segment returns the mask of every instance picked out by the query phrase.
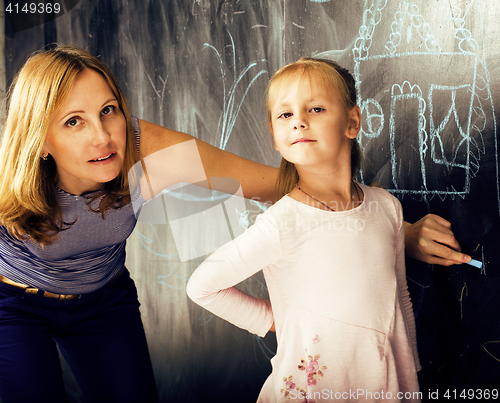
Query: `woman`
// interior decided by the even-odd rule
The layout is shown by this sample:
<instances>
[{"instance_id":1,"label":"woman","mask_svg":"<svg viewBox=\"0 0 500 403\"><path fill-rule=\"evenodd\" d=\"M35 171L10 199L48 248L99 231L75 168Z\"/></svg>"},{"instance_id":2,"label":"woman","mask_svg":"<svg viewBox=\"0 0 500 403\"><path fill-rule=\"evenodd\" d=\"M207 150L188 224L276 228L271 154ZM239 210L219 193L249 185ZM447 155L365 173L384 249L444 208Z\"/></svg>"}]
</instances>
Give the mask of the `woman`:
<instances>
[{"instance_id":1,"label":"woman","mask_svg":"<svg viewBox=\"0 0 500 403\"><path fill-rule=\"evenodd\" d=\"M71 47L60 47L31 56L19 72L10 89L7 120L0 153L3 163L0 167L0 348L0 398L3 403L35 401L40 402L66 402L57 346L67 360L87 400L93 402L152 402L157 400L155 384L140 314L135 286L125 267L125 243L136 222L132 202L139 206L162 188L177 182L198 182L200 174L189 166L190 156L161 161L162 171L171 174L167 177L155 171L154 157L145 164L144 158L168 147L194 140L207 177L231 177L240 181L245 196L273 200L274 169L241 158L201 142L186 134L173 131L133 118L116 80L100 61L83 50ZM129 173L138 161L148 166L147 175L137 178L142 187L129 185Z\"/></svg>"}]
</instances>

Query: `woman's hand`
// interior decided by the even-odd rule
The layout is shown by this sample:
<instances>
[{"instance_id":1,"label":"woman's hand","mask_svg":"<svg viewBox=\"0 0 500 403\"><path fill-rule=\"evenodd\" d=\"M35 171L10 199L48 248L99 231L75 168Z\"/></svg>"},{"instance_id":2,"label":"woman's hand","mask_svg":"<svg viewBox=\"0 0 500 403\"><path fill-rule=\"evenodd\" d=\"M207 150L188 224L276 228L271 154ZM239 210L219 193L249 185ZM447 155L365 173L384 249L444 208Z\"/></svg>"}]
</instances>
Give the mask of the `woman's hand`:
<instances>
[{"instance_id":1,"label":"woman's hand","mask_svg":"<svg viewBox=\"0 0 500 403\"><path fill-rule=\"evenodd\" d=\"M460 253L461 248L452 231L450 222L437 215L429 214L413 224L405 222L405 239L406 255L429 264L437 264L445 266L470 262L471 257L465 254Z\"/></svg>"}]
</instances>

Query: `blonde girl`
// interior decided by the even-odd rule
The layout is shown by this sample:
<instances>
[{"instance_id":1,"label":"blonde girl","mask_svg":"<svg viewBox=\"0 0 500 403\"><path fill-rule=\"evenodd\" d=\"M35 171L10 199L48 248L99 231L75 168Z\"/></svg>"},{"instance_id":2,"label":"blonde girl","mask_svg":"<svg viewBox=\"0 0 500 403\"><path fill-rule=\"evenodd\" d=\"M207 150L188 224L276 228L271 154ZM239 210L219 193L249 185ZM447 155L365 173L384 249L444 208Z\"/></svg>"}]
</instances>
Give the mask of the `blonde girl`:
<instances>
[{"instance_id":1,"label":"blonde girl","mask_svg":"<svg viewBox=\"0 0 500 403\"><path fill-rule=\"evenodd\" d=\"M187 292L194 301L232 323L260 336L275 329L278 343L277 353L272 360L272 372L261 390L258 402L379 401L385 399L393 401L419 401L419 391L416 373L419 368L413 314L405 277L403 216L399 202L385 190L365 186L352 180L361 159L356 137L360 128L360 110L356 104L356 92L353 77L345 70L329 60L302 59L281 69L271 78L267 96L268 119L275 146L283 157L278 185L283 198L256 219L256 223L238 238L216 251L197 269L188 283ZM271 301L254 298L233 287L262 268Z\"/></svg>"}]
</instances>

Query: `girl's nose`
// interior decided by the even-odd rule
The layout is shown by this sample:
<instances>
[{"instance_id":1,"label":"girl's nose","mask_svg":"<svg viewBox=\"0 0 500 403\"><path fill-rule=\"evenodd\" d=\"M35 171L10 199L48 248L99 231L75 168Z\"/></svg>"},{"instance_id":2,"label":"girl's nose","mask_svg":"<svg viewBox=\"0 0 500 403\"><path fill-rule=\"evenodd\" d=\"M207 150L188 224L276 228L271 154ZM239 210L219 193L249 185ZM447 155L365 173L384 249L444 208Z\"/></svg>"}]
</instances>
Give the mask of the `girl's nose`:
<instances>
[{"instance_id":1,"label":"girl's nose","mask_svg":"<svg viewBox=\"0 0 500 403\"><path fill-rule=\"evenodd\" d=\"M294 121L293 124L294 129L306 129L308 127L307 123L303 120L302 119L298 119Z\"/></svg>"}]
</instances>

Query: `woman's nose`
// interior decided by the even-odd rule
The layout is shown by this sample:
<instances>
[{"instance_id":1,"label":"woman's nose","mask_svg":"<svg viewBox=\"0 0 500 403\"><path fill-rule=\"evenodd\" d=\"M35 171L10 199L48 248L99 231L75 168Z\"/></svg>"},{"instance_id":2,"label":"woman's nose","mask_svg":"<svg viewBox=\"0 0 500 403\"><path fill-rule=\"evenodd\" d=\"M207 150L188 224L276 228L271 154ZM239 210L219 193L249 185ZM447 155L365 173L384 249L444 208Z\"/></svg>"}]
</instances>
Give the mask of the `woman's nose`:
<instances>
[{"instance_id":1,"label":"woman's nose","mask_svg":"<svg viewBox=\"0 0 500 403\"><path fill-rule=\"evenodd\" d=\"M110 139L110 136L106 128L101 121L98 121L94 126L92 136L92 145L95 146L100 146L104 145L108 143Z\"/></svg>"}]
</instances>

